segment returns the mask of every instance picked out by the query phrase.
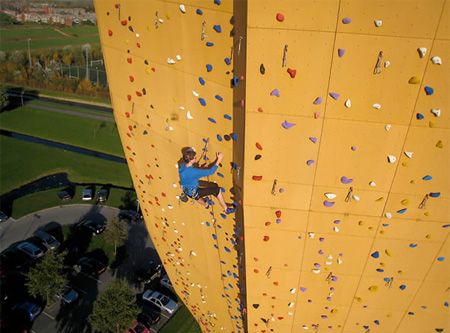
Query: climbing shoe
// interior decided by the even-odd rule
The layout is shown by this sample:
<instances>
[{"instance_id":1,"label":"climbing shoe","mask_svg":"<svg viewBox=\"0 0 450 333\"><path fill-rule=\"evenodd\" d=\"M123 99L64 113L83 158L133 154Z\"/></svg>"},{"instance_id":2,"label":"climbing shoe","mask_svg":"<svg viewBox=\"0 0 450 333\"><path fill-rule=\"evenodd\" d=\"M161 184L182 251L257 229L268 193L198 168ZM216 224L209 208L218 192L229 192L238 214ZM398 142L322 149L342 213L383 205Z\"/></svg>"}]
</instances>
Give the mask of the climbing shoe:
<instances>
[{"instance_id":1,"label":"climbing shoe","mask_svg":"<svg viewBox=\"0 0 450 333\"><path fill-rule=\"evenodd\" d=\"M232 207L227 207L226 211L225 209L226 214L230 214L235 212L236 210L236 208Z\"/></svg>"}]
</instances>

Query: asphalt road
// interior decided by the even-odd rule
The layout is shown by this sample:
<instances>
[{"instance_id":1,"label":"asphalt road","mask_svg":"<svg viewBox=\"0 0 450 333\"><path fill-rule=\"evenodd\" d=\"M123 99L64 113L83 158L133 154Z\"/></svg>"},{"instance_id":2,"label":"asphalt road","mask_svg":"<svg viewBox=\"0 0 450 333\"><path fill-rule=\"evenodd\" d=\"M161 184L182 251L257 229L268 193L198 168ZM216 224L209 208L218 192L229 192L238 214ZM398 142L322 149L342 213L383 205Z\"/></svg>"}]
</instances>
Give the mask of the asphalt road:
<instances>
[{"instance_id":1,"label":"asphalt road","mask_svg":"<svg viewBox=\"0 0 450 333\"><path fill-rule=\"evenodd\" d=\"M98 279L85 275L80 275L72 284L79 294L79 298L74 304L64 305L58 301L44 309L43 313L34 321L31 332L42 333L68 333L89 332L86 319L92 310L92 305L98 295L106 290L110 282L117 278L121 278L128 281L134 293L139 297L144 290L144 286L136 282L134 278L134 272L141 265L150 260L159 260L157 253L143 221L130 224L127 246L127 255L121 265L114 269L108 268ZM113 216L118 214L118 209L96 205L70 205L44 210L17 220L10 219L0 225L0 250L2 251L22 240L32 236L38 228L50 229L65 225L71 225L85 218L108 220ZM150 332L156 332L170 318L166 313L162 313L160 323Z\"/></svg>"}]
</instances>

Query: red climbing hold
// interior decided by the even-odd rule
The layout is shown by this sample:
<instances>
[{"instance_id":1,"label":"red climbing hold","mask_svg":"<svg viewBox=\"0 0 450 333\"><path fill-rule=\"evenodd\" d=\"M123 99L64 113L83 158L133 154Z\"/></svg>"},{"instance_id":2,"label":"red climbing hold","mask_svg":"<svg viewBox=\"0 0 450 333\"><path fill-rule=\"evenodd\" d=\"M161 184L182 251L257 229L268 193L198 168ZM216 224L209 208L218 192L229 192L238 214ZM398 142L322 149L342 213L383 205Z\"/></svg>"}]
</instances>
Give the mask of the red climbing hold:
<instances>
[{"instance_id":1,"label":"red climbing hold","mask_svg":"<svg viewBox=\"0 0 450 333\"><path fill-rule=\"evenodd\" d=\"M259 112L263 112L263 110L260 106L258 109Z\"/></svg>"},{"instance_id":2,"label":"red climbing hold","mask_svg":"<svg viewBox=\"0 0 450 333\"><path fill-rule=\"evenodd\" d=\"M125 26L126 24L127 26L127 20L123 20L122 19L121 24Z\"/></svg>"},{"instance_id":3,"label":"red climbing hold","mask_svg":"<svg viewBox=\"0 0 450 333\"><path fill-rule=\"evenodd\" d=\"M128 102L129 101L130 101L132 97L130 96L132 95L127 95Z\"/></svg>"},{"instance_id":4,"label":"red climbing hold","mask_svg":"<svg viewBox=\"0 0 450 333\"><path fill-rule=\"evenodd\" d=\"M265 226L269 226L271 223L272 222L265 222Z\"/></svg>"},{"instance_id":5,"label":"red climbing hold","mask_svg":"<svg viewBox=\"0 0 450 333\"><path fill-rule=\"evenodd\" d=\"M276 215L278 219L279 218L281 217L281 211L276 211Z\"/></svg>"},{"instance_id":6,"label":"red climbing hold","mask_svg":"<svg viewBox=\"0 0 450 333\"><path fill-rule=\"evenodd\" d=\"M256 145L257 149L262 150L262 146L258 143L256 143Z\"/></svg>"},{"instance_id":7,"label":"red climbing hold","mask_svg":"<svg viewBox=\"0 0 450 333\"><path fill-rule=\"evenodd\" d=\"M134 77L133 76L129 76L130 82L134 82Z\"/></svg>"},{"instance_id":8,"label":"red climbing hold","mask_svg":"<svg viewBox=\"0 0 450 333\"><path fill-rule=\"evenodd\" d=\"M262 180L263 177L261 176L253 176L252 179L257 181Z\"/></svg>"},{"instance_id":9,"label":"red climbing hold","mask_svg":"<svg viewBox=\"0 0 450 333\"><path fill-rule=\"evenodd\" d=\"M278 282L277 283L276 281L272 283L276 286L278 286Z\"/></svg>"},{"instance_id":10,"label":"red climbing hold","mask_svg":"<svg viewBox=\"0 0 450 333\"><path fill-rule=\"evenodd\" d=\"M120 5L119 4L115 4L115 8L119 8Z\"/></svg>"},{"instance_id":11,"label":"red climbing hold","mask_svg":"<svg viewBox=\"0 0 450 333\"><path fill-rule=\"evenodd\" d=\"M127 62L131 64L132 63L132 59L130 56L128 59L127 57Z\"/></svg>"},{"instance_id":12,"label":"red climbing hold","mask_svg":"<svg viewBox=\"0 0 450 333\"><path fill-rule=\"evenodd\" d=\"M152 71L155 72L155 68L151 68Z\"/></svg>"},{"instance_id":13,"label":"red climbing hold","mask_svg":"<svg viewBox=\"0 0 450 333\"><path fill-rule=\"evenodd\" d=\"M128 127L129 131L132 131L133 129L132 125L129 125Z\"/></svg>"},{"instance_id":14,"label":"red climbing hold","mask_svg":"<svg viewBox=\"0 0 450 333\"><path fill-rule=\"evenodd\" d=\"M108 35L110 36L114 35L113 34L112 30L108 30Z\"/></svg>"},{"instance_id":15,"label":"red climbing hold","mask_svg":"<svg viewBox=\"0 0 450 333\"><path fill-rule=\"evenodd\" d=\"M256 269L254 269L254 273L258 273L260 272Z\"/></svg>"},{"instance_id":16,"label":"red climbing hold","mask_svg":"<svg viewBox=\"0 0 450 333\"><path fill-rule=\"evenodd\" d=\"M130 113L128 112L125 113L125 114L128 119L130 117Z\"/></svg>"},{"instance_id":17,"label":"red climbing hold","mask_svg":"<svg viewBox=\"0 0 450 333\"><path fill-rule=\"evenodd\" d=\"M296 70L295 70L288 68L287 71L290 75L291 78L295 78L296 74Z\"/></svg>"},{"instance_id":18,"label":"red climbing hold","mask_svg":"<svg viewBox=\"0 0 450 333\"><path fill-rule=\"evenodd\" d=\"M277 13L276 17L277 21L282 22L284 21L284 15L280 13Z\"/></svg>"},{"instance_id":19,"label":"red climbing hold","mask_svg":"<svg viewBox=\"0 0 450 333\"><path fill-rule=\"evenodd\" d=\"M263 240L266 242L269 241L270 237L268 236L264 236Z\"/></svg>"},{"instance_id":20,"label":"red climbing hold","mask_svg":"<svg viewBox=\"0 0 450 333\"><path fill-rule=\"evenodd\" d=\"M139 97L143 96L142 95L142 93L138 91L136 91L136 95Z\"/></svg>"},{"instance_id":21,"label":"red climbing hold","mask_svg":"<svg viewBox=\"0 0 450 333\"><path fill-rule=\"evenodd\" d=\"M136 43L136 44L139 49L141 46L141 44L140 43Z\"/></svg>"}]
</instances>

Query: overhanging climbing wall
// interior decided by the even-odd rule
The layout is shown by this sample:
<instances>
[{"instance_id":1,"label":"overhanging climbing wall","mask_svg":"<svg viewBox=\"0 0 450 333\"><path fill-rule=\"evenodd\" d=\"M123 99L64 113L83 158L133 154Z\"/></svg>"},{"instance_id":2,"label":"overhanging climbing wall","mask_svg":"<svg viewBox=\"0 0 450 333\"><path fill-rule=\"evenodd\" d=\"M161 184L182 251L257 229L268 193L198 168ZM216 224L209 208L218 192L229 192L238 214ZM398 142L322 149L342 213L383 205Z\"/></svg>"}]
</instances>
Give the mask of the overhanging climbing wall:
<instances>
[{"instance_id":1,"label":"overhanging climbing wall","mask_svg":"<svg viewBox=\"0 0 450 333\"><path fill-rule=\"evenodd\" d=\"M95 1L116 121L150 235L179 295L205 332L295 332L304 330L347 332L449 332L450 260L450 168L449 139L450 9L448 0L422 1L272 1L264 0L234 1ZM240 205L236 215L223 215L217 203L210 210L177 201L180 193L177 165L183 147L192 146L207 160L213 160L216 150L226 154L217 174L209 178L223 187L226 200Z\"/></svg>"}]
</instances>

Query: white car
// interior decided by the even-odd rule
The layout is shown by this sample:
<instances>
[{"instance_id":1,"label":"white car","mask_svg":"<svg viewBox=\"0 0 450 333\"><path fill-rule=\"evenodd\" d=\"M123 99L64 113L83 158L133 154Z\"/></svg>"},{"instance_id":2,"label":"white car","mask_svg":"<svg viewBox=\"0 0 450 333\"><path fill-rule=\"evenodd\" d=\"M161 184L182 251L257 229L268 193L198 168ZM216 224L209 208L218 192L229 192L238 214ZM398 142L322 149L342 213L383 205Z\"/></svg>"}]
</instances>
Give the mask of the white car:
<instances>
[{"instance_id":1,"label":"white car","mask_svg":"<svg viewBox=\"0 0 450 333\"><path fill-rule=\"evenodd\" d=\"M174 291L173 285L172 284L167 274L165 274L163 278L160 280L160 284L166 288L172 291Z\"/></svg>"},{"instance_id":2,"label":"white car","mask_svg":"<svg viewBox=\"0 0 450 333\"><path fill-rule=\"evenodd\" d=\"M25 241L21 243L17 246L17 248L18 250L24 253L28 256L33 259L37 259L43 256L45 254L44 253L40 248L29 242Z\"/></svg>"},{"instance_id":3,"label":"white car","mask_svg":"<svg viewBox=\"0 0 450 333\"><path fill-rule=\"evenodd\" d=\"M142 299L151 303L163 310L167 311L170 314L172 314L178 309L179 305L174 301L167 296L159 292L148 289L143 293L142 298Z\"/></svg>"},{"instance_id":4,"label":"white car","mask_svg":"<svg viewBox=\"0 0 450 333\"><path fill-rule=\"evenodd\" d=\"M88 188L87 188L83 190L82 195L82 201L88 201L92 200L92 189Z\"/></svg>"}]
</instances>

